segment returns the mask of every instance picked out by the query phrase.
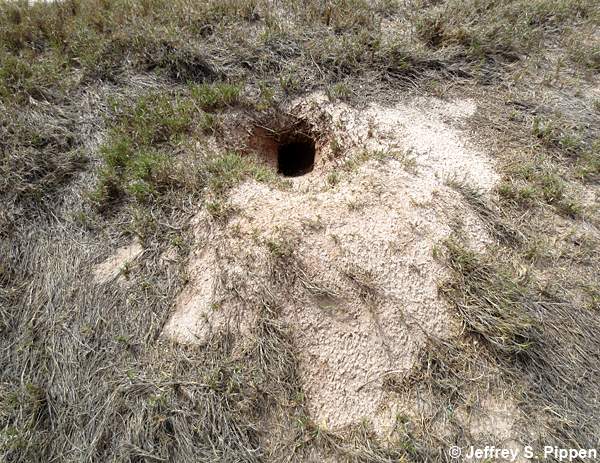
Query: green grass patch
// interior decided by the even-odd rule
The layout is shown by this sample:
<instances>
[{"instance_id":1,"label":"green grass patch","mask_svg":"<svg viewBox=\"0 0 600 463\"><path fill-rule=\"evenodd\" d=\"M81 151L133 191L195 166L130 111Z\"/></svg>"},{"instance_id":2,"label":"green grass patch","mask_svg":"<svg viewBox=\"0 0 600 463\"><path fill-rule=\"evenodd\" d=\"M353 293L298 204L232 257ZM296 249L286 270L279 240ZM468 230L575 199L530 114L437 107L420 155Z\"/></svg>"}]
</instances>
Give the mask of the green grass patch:
<instances>
[{"instance_id":1,"label":"green grass patch","mask_svg":"<svg viewBox=\"0 0 600 463\"><path fill-rule=\"evenodd\" d=\"M193 100L184 95L177 95L166 92L152 92L141 97L132 105L126 105L120 110L116 108L118 113L117 120L112 130L112 138L128 137L134 146L139 147L171 142L176 142L177 137L189 131L193 118L197 112L194 107Z\"/></svg>"},{"instance_id":2,"label":"green grass patch","mask_svg":"<svg viewBox=\"0 0 600 463\"><path fill-rule=\"evenodd\" d=\"M153 92L141 97L133 103L118 107L117 103L113 102L117 115L107 141L100 148L103 165L99 172L98 184L90 197L97 206L103 207L121 197L129 197L141 202L156 198L158 194L178 184L173 151L183 136L190 133L193 120L197 112L191 99L187 96Z\"/></svg>"},{"instance_id":3,"label":"green grass patch","mask_svg":"<svg viewBox=\"0 0 600 463\"><path fill-rule=\"evenodd\" d=\"M180 183L178 179L175 153L178 147L185 145L186 138L193 136L193 129L197 126L204 132L215 132L219 125L219 115L203 111L215 111L238 101L241 89L237 86L225 83L190 85L186 92L150 92L131 102L112 101L112 106L115 114L107 141L100 148L103 165L99 172L98 184L91 197L95 204L102 207L119 198L128 197L140 202L154 199L162 192ZM223 175L235 175L230 171L236 168L224 161ZM208 171L217 169L211 160L207 166ZM230 179L224 178L223 183L227 183ZM243 169L241 163L238 168Z\"/></svg>"},{"instance_id":4,"label":"green grass patch","mask_svg":"<svg viewBox=\"0 0 600 463\"><path fill-rule=\"evenodd\" d=\"M516 182L508 180L502 183L498 188L498 192L501 197L522 206L532 205L535 201L537 197L537 193L536 189L528 185L522 186Z\"/></svg>"},{"instance_id":5,"label":"green grass patch","mask_svg":"<svg viewBox=\"0 0 600 463\"><path fill-rule=\"evenodd\" d=\"M22 56L17 56L7 53L3 53L0 48L0 100L8 103L13 102L20 104L28 102L29 98L53 100L61 91L65 91L68 87L70 82L70 77L67 73L67 66L65 60L53 54L48 54L37 57L32 53L26 53Z\"/></svg>"},{"instance_id":6,"label":"green grass patch","mask_svg":"<svg viewBox=\"0 0 600 463\"><path fill-rule=\"evenodd\" d=\"M532 131L533 135L539 139L546 147L559 149L562 154L573 155L580 153L585 147L581 132L575 128L569 127L552 120L537 117L533 119Z\"/></svg>"},{"instance_id":7,"label":"green grass patch","mask_svg":"<svg viewBox=\"0 0 600 463\"><path fill-rule=\"evenodd\" d=\"M126 138L121 138L101 147L101 154L105 164L99 172L98 184L91 194L91 198L95 204L102 207L114 200L124 196L130 197L139 202L145 202L154 198L162 192L178 183L172 156L150 148L135 148L131 140Z\"/></svg>"},{"instance_id":8,"label":"green grass patch","mask_svg":"<svg viewBox=\"0 0 600 463\"><path fill-rule=\"evenodd\" d=\"M281 180L273 169L261 164L251 157L242 155L234 151L231 151L224 154L212 157L208 159L205 167L207 178L207 183L211 191L219 196L245 179L250 178L260 182L281 184Z\"/></svg>"},{"instance_id":9,"label":"green grass patch","mask_svg":"<svg viewBox=\"0 0 600 463\"><path fill-rule=\"evenodd\" d=\"M212 111L233 105L239 101L242 88L238 85L226 83L217 83L215 84L195 84L190 86L190 92L193 99L199 106L202 109L206 111Z\"/></svg>"},{"instance_id":10,"label":"green grass patch","mask_svg":"<svg viewBox=\"0 0 600 463\"><path fill-rule=\"evenodd\" d=\"M508 173L508 178L498 187L497 191L501 198L514 203L522 207L526 207L543 203L554 206L559 213L574 218L581 216L583 212L583 207L569 191L569 184L558 172L555 166L544 157L540 156L533 160L513 167Z\"/></svg>"}]
</instances>

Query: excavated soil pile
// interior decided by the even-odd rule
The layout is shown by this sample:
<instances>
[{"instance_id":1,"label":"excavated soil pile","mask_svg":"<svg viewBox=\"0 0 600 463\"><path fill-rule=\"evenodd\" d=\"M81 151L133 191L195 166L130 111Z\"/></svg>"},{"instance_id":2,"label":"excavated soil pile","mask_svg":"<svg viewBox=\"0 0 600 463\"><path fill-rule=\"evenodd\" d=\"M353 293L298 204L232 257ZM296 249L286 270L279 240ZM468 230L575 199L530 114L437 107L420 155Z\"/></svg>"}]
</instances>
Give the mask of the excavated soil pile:
<instances>
[{"instance_id":1,"label":"excavated soil pile","mask_svg":"<svg viewBox=\"0 0 600 463\"><path fill-rule=\"evenodd\" d=\"M497 178L490 159L466 142L457 126L477 109L471 101L447 102L419 99L391 108L373 106L359 111L316 95L293 104L289 112L310 122L330 120L329 132L339 154L321 143L317 148L318 166L314 165L315 145L307 138L279 148L279 173L290 177L293 186L286 190L251 181L241 184L228 195L228 203L234 212L225 225L215 225L204 210L195 218L196 248L189 263L190 281L177 300L173 314L163 334L181 343L203 343L209 335L232 330L243 344L259 314L255 308L268 306L291 332L298 355L301 376L309 410L315 421L333 429L367 420L383 435L393 423L396 415L411 408L390 395L383 386L386 376L408 374L429 336L445 339L458 335L459 325L445 300L438 293L438 286L448 275L435 257L435 249L459 225L473 248L480 249L490 241L481 222L448 184L448 180L464 182L484 192L492 188Z\"/></svg>"}]
</instances>

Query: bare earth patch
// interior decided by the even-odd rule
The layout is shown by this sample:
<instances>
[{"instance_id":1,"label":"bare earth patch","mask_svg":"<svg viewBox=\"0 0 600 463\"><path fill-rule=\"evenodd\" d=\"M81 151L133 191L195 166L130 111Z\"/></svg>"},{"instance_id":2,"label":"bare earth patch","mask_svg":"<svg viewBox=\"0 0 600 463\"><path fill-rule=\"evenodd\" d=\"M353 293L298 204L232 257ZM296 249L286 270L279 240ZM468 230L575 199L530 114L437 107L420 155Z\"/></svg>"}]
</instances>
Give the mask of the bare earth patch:
<instances>
[{"instance_id":1,"label":"bare earth patch","mask_svg":"<svg viewBox=\"0 0 600 463\"><path fill-rule=\"evenodd\" d=\"M100 283L106 282L118 277L121 272L129 265L135 261L143 252L143 248L139 242L135 241L135 242L117 249L114 254L101 263L94 269L95 280Z\"/></svg>"},{"instance_id":2,"label":"bare earth patch","mask_svg":"<svg viewBox=\"0 0 600 463\"><path fill-rule=\"evenodd\" d=\"M390 375L408 374L429 336L445 339L458 335L459 323L450 312L448 303L438 294L438 286L448 274L435 257L436 248L460 225L470 245L479 250L491 241L482 223L446 183L457 179L485 192L498 180L490 159L466 142L454 123L474 113L475 105L470 100L448 103L432 99L420 99L391 108L372 106L360 112L342 104L328 103L320 94L296 103L290 111L309 120L329 115L331 129L344 152L310 174L293 179L290 191L248 181L233 190L227 199L235 213L221 229L214 228L203 211L197 218L198 247L189 263L190 282L181 294L163 334L179 342L202 343L212 334L233 330L241 337L250 336L260 307L268 306L290 329L298 354L301 376L309 410L315 422L334 430L368 419L379 434L385 435L394 425L398 411L410 405L395 402L384 390L384 380ZM380 152L385 154L368 158L350 168L345 168L364 153ZM326 179L334 171L341 177L333 186ZM233 288L238 297L226 298Z\"/></svg>"}]
</instances>

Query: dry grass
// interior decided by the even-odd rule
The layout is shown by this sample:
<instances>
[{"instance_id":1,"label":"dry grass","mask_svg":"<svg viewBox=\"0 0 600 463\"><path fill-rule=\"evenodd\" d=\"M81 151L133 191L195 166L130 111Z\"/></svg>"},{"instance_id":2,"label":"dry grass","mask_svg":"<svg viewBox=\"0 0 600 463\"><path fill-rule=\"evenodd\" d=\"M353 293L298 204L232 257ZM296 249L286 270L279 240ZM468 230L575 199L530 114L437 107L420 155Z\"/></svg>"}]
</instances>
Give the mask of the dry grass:
<instances>
[{"instance_id":1,"label":"dry grass","mask_svg":"<svg viewBox=\"0 0 600 463\"><path fill-rule=\"evenodd\" d=\"M527 74L526 59L553 58L556 43L570 46L565 58L579 83L598 76L596 40L577 33L599 25L598 2L583 0L397 2L392 0L278 1L255 0L195 1L68 0L50 4L0 2L0 255L0 454L3 461L312 461L327 455L339 461L441 461L448 442L437 439L430 426L451 408L470 403L477 391L492 384L518 392L519 407L540 423L540 442L597 447L598 425L598 239L559 242L565 250L557 260L530 249L547 233L558 233L557 220L574 228L599 226L597 214L580 206L572 185L595 189L600 175L596 124L600 113L571 110L563 97L564 117L557 117L536 101ZM217 219L228 220L222 196L245 177L278 184L273 172L232 151L218 156L205 147L209 136L225 143L220 120L230 111L267 115L283 101L316 88L353 105L383 95L448 88L503 96L507 85L517 110L494 107L494 116L480 122L505 143L497 156L506 179L497 202L460 184L453 185L498 240L495 257L472 254L456 239L441 254L454 276L443 289L467 330L455 343L431 339L418 367L399 383L390 378L390 389L415 393L436 392L435 413L420 424L399 416L395 441L383 444L366 425L333 434L307 419L293 346L267 292L260 304L260 319L248 345L240 346L230 337L216 338L200 348L171 345L159 337L175 296L187 281L183 264L190 250L189 221L194 205L205 201ZM282 292L290 278L299 278L310 295L340 296L309 278L309 271L293 265L293 250L275 242L266 244L273 254L273 289ZM144 255L117 282L95 283L91 268L135 235L144 243ZM373 302L378 292L361 269L349 269L347 277ZM461 445L474 442L457 421L452 421L452 439ZM178 257L166 265L159 256L174 247ZM548 275L560 278L556 286L544 284ZM280 423L279 433L264 423Z\"/></svg>"},{"instance_id":2,"label":"dry grass","mask_svg":"<svg viewBox=\"0 0 600 463\"><path fill-rule=\"evenodd\" d=\"M541 408L551 412L545 419L545 428L539 441L551 440L558 445L576 441L578 445L594 447L598 431L593 424L598 413L597 402L599 393L593 385L598 381L595 352L597 347L592 335L598 328L595 312L583 307L578 307L556 294L537 288L534 281L518 281L512 268L505 269L482 260L480 256L448 242L449 263L458 278L445 290L458 309L469 333L483 340L494 356L508 382L525 381L527 385L522 394L523 408L535 418Z\"/></svg>"}]
</instances>

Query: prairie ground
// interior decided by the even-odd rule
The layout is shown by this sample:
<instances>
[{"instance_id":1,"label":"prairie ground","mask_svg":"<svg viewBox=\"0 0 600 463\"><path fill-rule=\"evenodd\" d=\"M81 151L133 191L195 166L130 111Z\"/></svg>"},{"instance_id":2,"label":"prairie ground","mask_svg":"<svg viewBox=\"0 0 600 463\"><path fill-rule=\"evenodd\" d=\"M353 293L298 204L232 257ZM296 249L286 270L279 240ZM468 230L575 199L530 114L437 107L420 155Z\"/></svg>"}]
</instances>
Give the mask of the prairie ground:
<instances>
[{"instance_id":1,"label":"prairie ground","mask_svg":"<svg viewBox=\"0 0 600 463\"><path fill-rule=\"evenodd\" d=\"M51 3L0 1L0 454L4 462L96 461L358 462L451 461L448 448L493 445L519 452L528 444L539 454L545 445L576 449L600 448L600 48L600 4L593 0L304 0L143 0L67 0Z\"/></svg>"}]
</instances>

